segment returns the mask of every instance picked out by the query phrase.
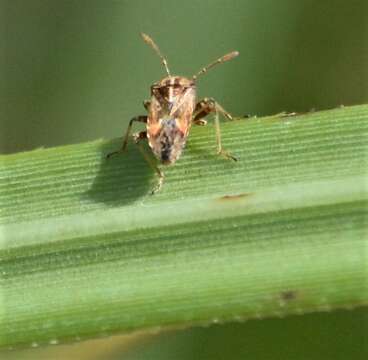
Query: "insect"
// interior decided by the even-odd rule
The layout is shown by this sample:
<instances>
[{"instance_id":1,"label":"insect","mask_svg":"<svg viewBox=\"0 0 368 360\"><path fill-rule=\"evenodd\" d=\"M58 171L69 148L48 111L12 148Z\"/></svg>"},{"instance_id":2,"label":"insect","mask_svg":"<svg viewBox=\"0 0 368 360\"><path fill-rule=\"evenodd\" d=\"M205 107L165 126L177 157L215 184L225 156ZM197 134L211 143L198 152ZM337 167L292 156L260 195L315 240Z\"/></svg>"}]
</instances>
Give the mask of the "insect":
<instances>
[{"instance_id":1,"label":"insect","mask_svg":"<svg viewBox=\"0 0 368 360\"><path fill-rule=\"evenodd\" d=\"M192 124L201 125L208 124L203 118L211 112L215 112L215 122L217 146L217 153L235 161L238 160L222 148L218 113L220 113L232 121L232 116L227 112L212 98L204 98L196 104L196 84L197 78L216 65L232 59L239 55L237 51L230 52L204 67L195 75L190 78L179 76L171 76L167 61L154 41L147 35L143 33L141 35L145 43L152 47L161 60L168 75L151 86L151 99L143 103L149 114L133 117L130 121L126 131L121 149L107 155L108 158L126 150L133 123L137 122L146 123L146 130L133 134L133 138L146 161L157 174L159 178L158 185L153 189L152 193L159 191L164 181L164 173L142 147L141 140L148 139L149 146L156 157L162 164L167 165L175 163L182 153Z\"/></svg>"}]
</instances>

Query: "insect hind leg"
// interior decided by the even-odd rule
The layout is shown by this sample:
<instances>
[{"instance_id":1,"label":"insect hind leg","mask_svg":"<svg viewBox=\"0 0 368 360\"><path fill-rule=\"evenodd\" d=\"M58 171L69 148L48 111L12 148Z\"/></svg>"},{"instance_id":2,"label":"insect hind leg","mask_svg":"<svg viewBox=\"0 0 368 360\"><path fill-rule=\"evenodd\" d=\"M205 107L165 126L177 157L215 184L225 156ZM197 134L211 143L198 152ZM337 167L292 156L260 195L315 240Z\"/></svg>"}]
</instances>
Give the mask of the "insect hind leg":
<instances>
[{"instance_id":1,"label":"insect hind leg","mask_svg":"<svg viewBox=\"0 0 368 360\"><path fill-rule=\"evenodd\" d=\"M232 116L213 99L211 98L205 98L198 102L194 112L193 123L197 125L206 125L207 121L202 118L213 112L215 113L215 127L216 131L217 153L220 155L224 156L224 157L237 162L237 158L232 155L226 151L222 148L221 133L219 117L219 112L224 116L230 120L233 120Z\"/></svg>"},{"instance_id":2,"label":"insect hind leg","mask_svg":"<svg viewBox=\"0 0 368 360\"><path fill-rule=\"evenodd\" d=\"M159 191L161 189L164 179L164 173L159 169L157 165L154 161L147 153L142 145L141 140L147 139L147 132L145 131L141 131L141 132L133 134L133 137L134 141L142 155L145 160L151 168L153 170L156 172L159 178L159 182L158 183L152 191L151 193L152 195Z\"/></svg>"},{"instance_id":3,"label":"insect hind leg","mask_svg":"<svg viewBox=\"0 0 368 360\"><path fill-rule=\"evenodd\" d=\"M142 116L137 116L131 119L129 123L128 127L125 133L123 142L122 146L119 150L112 152L107 155L107 159L109 159L111 156L116 155L125 151L127 146L130 133L134 122L138 122L147 123L147 116L145 115L140 115Z\"/></svg>"}]
</instances>

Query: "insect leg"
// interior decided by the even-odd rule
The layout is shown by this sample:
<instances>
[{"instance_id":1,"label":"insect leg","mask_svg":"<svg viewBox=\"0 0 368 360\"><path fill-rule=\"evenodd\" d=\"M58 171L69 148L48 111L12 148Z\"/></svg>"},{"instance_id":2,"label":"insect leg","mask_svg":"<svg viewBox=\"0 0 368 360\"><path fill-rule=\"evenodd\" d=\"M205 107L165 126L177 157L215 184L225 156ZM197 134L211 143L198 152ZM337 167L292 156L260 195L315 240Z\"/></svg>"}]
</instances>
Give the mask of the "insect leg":
<instances>
[{"instance_id":1,"label":"insect leg","mask_svg":"<svg viewBox=\"0 0 368 360\"><path fill-rule=\"evenodd\" d=\"M215 113L215 127L216 131L217 151L218 154L224 156L229 159L236 161L238 160L236 158L222 148L221 135L219 116L219 112L224 116L230 120L232 120L232 116L227 112L214 100L210 98L205 98L199 102L196 106L194 113L193 123L199 125L206 125L206 121L202 118L213 112Z\"/></svg>"},{"instance_id":2,"label":"insect leg","mask_svg":"<svg viewBox=\"0 0 368 360\"><path fill-rule=\"evenodd\" d=\"M194 111L194 117L193 122L196 123L198 119L199 120L203 120L201 119L206 116L210 113L212 112L216 112L216 110L222 114L231 121L233 119L231 115L220 106L214 99L210 98L205 98L200 101L197 104ZM199 125L203 125L201 122Z\"/></svg>"},{"instance_id":3,"label":"insect leg","mask_svg":"<svg viewBox=\"0 0 368 360\"><path fill-rule=\"evenodd\" d=\"M123 144L120 150L112 152L107 155L107 158L109 158L113 155L115 155L121 153L125 151L127 146L128 140L131 130L134 121L135 122L140 122L147 123L147 117L146 115L143 115L132 118L130 121L124 137Z\"/></svg>"},{"instance_id":4,"label":"insect leg","mask_svg":"<svg viewBox=\"0 0 368 360\"><path fill-rule=\"evenodd\" d=\"M149 109L151 102L150 100L144 100L143 103L144 108L148 111L149 111Z\"/></svg>"},{"instance_id":5,"label":"insect leg","mask_svg":"<svg viewBox=\"0 0 368 360\"><path fill-rule=\"evenodd\" d=\"M147 132L145 131L141 131L141 132L133 134L133 137L134 141L137 145L142 155L148 164L157 174L159 178L159 181L157 186L152 190L152 194L156 193L157 192L161 189L164 179L164 173L160 170L156 164L152 159L147 153L142 145L140 141L144 139L147 139Z\"/></svg>"}]
</instances>

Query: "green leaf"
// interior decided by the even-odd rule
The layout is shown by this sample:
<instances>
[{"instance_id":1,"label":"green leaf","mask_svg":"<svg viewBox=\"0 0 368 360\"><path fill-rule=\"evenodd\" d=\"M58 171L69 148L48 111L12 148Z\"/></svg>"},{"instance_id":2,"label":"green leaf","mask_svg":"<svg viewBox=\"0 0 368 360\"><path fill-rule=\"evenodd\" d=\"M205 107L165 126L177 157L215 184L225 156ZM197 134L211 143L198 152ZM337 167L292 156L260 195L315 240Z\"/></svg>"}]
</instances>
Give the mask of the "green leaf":
<instances>
[{"instance_id":1,"label":"green leaf","mask_svg":"<svg viewBox=\"0 0 368 360\"><path fill-rule=\"evenodd\" d=\"M9 155L0 157L0 347L17 347L76 340L141 329L211 323L355 307L368 304L367 269L367 142L368 106L363 105L295 116L279 116L235 120L221 125L224 148L239 158L238 163L216 156L214 125L193 128L183 157L174 166L163 168L166 178L162 190L153 196L149 194L159 180L134 145L129 146L127 153L106 160L106 154L118 148L122 140L99 141Z\"/></svg>"}]
</instances>

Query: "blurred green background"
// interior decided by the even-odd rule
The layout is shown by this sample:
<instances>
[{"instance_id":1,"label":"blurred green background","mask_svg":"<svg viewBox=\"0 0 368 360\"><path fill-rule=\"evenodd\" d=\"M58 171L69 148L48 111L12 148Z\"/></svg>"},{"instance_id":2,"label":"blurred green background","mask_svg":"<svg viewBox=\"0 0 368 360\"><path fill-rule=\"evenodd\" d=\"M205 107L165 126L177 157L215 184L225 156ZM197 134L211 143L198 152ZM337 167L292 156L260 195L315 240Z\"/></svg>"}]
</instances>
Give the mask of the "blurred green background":
<instances>
[{"instance_id":1,"label":"blurred green background","mask_svg":"<svg viewBox=\"0 0 368 360\"><path fill-rule=\"evenodd\" d=\"M149 97L149 85L165 75L157 55L141 41L139 34L142 30L152 36L168 59L171 73L190 76L204 65L231 50L239 50L240 57L211 71L198 81L199 97L212 96L235 116L272 114L282 111L309 111L368 102L368 0L310 0L226 0L84 1L0 0L0 153L7 153L52 146L120 136L131 116L145 113L141 102ZM130 353L123 356L115 349L90 358L108 359L108 354L117 359L364 359L368 356L366 343L363 339L368 329L367 314L364 310L357 310L260 321L167 333L135 344ZM1 358L20 358L20 353L1 354ZM56 349L44 358L56 359Z\"/></svg>"},{"instance_id":2,"label":"blurred green background","mask_svg":"<svg viewBox=\"0 0 368 360\"><path fill-rule=\"evenodd\" d=\"M240 50L240 57L214 69L198 81L199 96L212 96L234 115L254 114L261 115L285 111L304 111L330 108L341 105L361 104L368 101L368 1L316 0L197 0L174 1L162 0L108 1L0 0L0 89L1 153L10 153L42 146L46 147L80 142L103 137L108 138L120 136L127 122L133 115L145 113L141 102L149 97L149 86L165 74L155 53L144 44L139 35L142 30L151 35L167 57L173 74L191 75L204 65L231 50Z\"/></svg>"}]
</instances>

